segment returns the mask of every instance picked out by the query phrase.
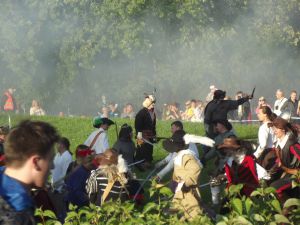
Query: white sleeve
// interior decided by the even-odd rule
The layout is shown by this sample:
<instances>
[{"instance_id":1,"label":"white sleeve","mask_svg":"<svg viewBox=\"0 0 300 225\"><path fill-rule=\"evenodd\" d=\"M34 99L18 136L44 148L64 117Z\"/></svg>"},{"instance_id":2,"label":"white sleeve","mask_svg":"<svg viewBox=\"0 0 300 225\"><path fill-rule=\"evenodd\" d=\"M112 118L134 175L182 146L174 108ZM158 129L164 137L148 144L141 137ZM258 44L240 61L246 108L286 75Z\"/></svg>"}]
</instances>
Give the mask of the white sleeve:
<instances>
[{"instance_id":1,"label":"white sleeve","mask_svg":"<svg viewBox=\"0 0 300 225\"><path fill-rule=\"evenodd\" d=\"M196 157L199 159L199 154L198 149L195 143L190 143L189 145L189 149L193 152L194 152Z\"/></svg>"},{"instance_id":2,"label":"white sleeve","mask_svg":"<svg viewBox=\"0 0 300 225\"><path fill-rule=\"evenodd\" d=\"M155 164L155 168L158 168L168 163L172 158L173 153L169 153L165 158Z\"/></svg>"},{"instance_id":3,"label":"white sleeve","mask_svg":"<svg viewBox=\"0 0 300 225\"><path fill-rule=\"evenodd\" d=\"M157 176L161 179L168 173L172 171L174 167L174 160L170 160L166 166L158 173L157 172Z\"/></svg>"},{"instance_id":4,"label":"white sleeve","mask_svg":"<svg viewBox=\"0 0 300 225\"><path fill-rule=\"evenodd\" d=\"M257 148L256 152L254 154L256 158L258 158L267 146L267 145L269 130L267 127L260 127L258 134L259 146Z\"/></svg>"},{"instance_id":5,"label":"white sleeve","mask_svg":"<svg viewBox=\"0 0 300 225\"><path fill-rule=\"evenodd\" d=\"M103 151L104 151L109 148L109 146L108 137L106 132L103 132L103 142L102 143L103 147Z\"/></svg>"},{"instance_id":6,"label":"white sleeve","mask_svg":"<svg viewBox=\"0 0 300 225\"><path fill-rule=\"evenodd\" d=\"M64 177L65 176L69 165L72 161L72 157L70 153L69 153L67 154L66 154L64 158L65 158L64 160L64 164L62 166L62 172L61 177Z\"/></svg>"}]
</instances>

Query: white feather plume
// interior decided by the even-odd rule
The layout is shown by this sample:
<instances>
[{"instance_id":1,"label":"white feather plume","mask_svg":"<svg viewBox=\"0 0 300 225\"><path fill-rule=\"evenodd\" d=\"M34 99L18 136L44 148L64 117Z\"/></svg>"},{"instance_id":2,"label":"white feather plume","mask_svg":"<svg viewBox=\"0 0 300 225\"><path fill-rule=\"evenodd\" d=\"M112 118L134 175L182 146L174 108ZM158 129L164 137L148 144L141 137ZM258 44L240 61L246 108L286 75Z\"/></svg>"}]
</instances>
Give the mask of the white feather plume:
<instances>
[{"instance_id":1,"label":"white feather plume","mask_svg":"<svg viewBox=\"0 0 300 225\"><path fill-rule=\"evenodd\" d=\"M211 147L213 147L215 143L215 141L207 137L194 135L190 134L186 134L185 136L184 134L184 138L185 144L193 143L197 143L205 145Z\"/></svg>"}]
</instances>

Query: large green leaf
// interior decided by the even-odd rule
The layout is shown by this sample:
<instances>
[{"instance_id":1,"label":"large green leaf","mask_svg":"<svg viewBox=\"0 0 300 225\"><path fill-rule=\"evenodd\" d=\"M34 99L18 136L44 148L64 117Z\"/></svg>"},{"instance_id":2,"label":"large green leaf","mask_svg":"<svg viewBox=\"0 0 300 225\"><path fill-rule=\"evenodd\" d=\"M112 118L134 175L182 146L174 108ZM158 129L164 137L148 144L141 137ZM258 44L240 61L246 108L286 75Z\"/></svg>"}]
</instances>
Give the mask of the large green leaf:
<instances>
[{"instance_id":1,"label":"large green leaf","mask_svg":"<svg viewBox=\"0 0 300 225\"><path fill-rule=\"evenodd\" d=\"M282 212L280 203L277 199L273 199L271 202L271 204L273 207L277 212L277 213L281 213Z\"/></svg>"},{"instance_id":2,"label":"large green leaf","mask_svg":"<svg viewBox=\"0 0 300 225\"><path fill-rule=\"evenodd\" d=\"M289 199L285 202L283 207L286 208L293 206L297 206L300 207L300 199L295 198L291 198Z\"/></svg>"},{"instance_id":3,"label":"large green leaf","mask_svg":"<svg viewBox=\"0 0 300 225\"><path fill-rule=\"evenodd\" d=\"M290 221L287 219L289 218L287 218L283 215L279 214L275 214L274 216L276 223L285 223L290 224Z\"/></svg>"},{"instance_id":4,"label":"large green leaf","mask_svg":"<svg viewBox=\"0 0 300 225\"><path fill-rule=\"evenodd\" d=\"M230 201L234 211L238 213L240 215L244 214L243 213L243 204L241 200L242 199L236 198L235 198Z\"/></svg>"}]
</instances>

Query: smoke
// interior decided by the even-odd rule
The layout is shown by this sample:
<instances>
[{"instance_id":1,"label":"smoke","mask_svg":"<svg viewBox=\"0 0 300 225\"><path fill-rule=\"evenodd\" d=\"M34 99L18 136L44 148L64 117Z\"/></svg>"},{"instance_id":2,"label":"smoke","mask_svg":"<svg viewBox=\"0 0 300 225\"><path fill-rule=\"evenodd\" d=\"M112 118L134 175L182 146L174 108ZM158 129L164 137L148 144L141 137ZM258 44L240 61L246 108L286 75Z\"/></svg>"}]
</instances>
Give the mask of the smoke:
<instances>
[{"instance_id":1,"label":"smoke","mask_svg":"<svg viewBox=\"0 0 300 225\"><path fill-rule=\"evenodd\" d=\"M153 6L144 4L128 22L114 12L107 12L106 18L86 7L85 11L75 11L80 8L78 3L61 4L45 0L41 1L29 0L21 4L17 1L3 1L0 18L0 64L1 68L0 89L2 91L11 86L17 88L16 99L28 109L32 99L38 99L49 114L57 114L61 111L73 114L95 115L103 104L101 96L106 95L107 103L116 102L120 107L129 102L133 103L136 109L140 108L145 93L156 91L158 107L164 103L175 102L182 103L191 98L203 100L209 91L209 86L213 84L220 89L226 90L228 95L233 96L239 89L249 94L256 85L256 97L265 96L269 103L274 103L276 89L280 88L284 90L287 97L292 89L297 89L300 80L299 71L299 53L297 47L287 43L293 42L288 32L284 33L282 29L287 26L292 31L290 24L297 28L298 10L294 11L276 3L252 1L214 1L213 9L210 1L194 15L182 12L180 7L168 13L168 9L149 12L148 8ZM198 13L206 14L205 21L196 20ZM291 15L289 20L282 19L284 15ZM266 32L268 25L273 32ZM282 38L282 34L286 34L286 39ZM109 33L113 30L119 32Z\"/></svg>"}]
</instances>

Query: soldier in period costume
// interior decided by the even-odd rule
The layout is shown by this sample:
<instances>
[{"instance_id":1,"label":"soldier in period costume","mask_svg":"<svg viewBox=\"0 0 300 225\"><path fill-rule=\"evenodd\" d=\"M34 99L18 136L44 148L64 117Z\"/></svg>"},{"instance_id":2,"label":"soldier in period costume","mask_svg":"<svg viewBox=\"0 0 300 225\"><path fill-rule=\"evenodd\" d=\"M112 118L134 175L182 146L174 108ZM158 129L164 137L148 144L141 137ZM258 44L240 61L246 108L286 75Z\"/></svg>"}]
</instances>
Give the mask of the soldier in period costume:
<instances>
[{"instance_id":1,"label":"soldier in period costume","mask_svg":"<svg viewBox=\"0 0 300 225\"><path fill-rule=\"evenodd\" d=\"M152 95L147 95L143 103L143 107L137 114L135 118L135 127L137 138L137 148L135 158L136 162L137 161L145 159L145 162L139 166L139 169L143 170L147 169L151 167L151 163L153 159L153 145L150 143L155 143L156 137L156 115L154 111L155 101L155 97Z\"/></svg>"}]
</instances>

